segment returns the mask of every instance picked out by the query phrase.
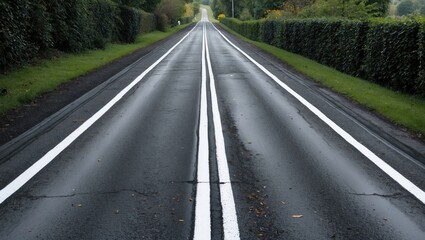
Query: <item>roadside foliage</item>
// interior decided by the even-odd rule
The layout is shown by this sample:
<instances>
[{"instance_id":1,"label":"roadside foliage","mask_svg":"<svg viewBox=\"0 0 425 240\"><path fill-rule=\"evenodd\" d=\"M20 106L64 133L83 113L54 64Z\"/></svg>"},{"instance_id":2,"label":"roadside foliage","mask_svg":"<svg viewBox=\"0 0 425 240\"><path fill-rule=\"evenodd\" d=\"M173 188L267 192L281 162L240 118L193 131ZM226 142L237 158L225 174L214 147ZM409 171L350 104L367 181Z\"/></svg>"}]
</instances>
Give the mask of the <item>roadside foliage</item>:
<instances>
[{"instance_id":1,"label":"roadside foliage","mask_svg":"<svg viewBox=\"0 0 425 240\"><path fill-rule=\"evenodd\" d=\"M264 42L283 49L317 61L322 64L327 65L343 72L369 80L398 91L425 96L425 22L422 18L412 19L381 19L359 20L333 19L300 19L243 21L231 18L225 18L220 21L233 30L250 39Z\"/></svg>"},{"instance_id":2,"label":"roadside foliage","mask_svg":"<svg viewBox=\"0 0 425 240\"><path fill-rule=\"evenodd\" d=\"M5 0L0 2L0 48L0 70L4 70L27 62L43 53L47 49L52 48L66 52L80 52L87 49L102 48L109 42L134 42L137 34L156 30L156 19L154 15L135 8L120 5L110 0Z\"/></svg>"}]
</instances>

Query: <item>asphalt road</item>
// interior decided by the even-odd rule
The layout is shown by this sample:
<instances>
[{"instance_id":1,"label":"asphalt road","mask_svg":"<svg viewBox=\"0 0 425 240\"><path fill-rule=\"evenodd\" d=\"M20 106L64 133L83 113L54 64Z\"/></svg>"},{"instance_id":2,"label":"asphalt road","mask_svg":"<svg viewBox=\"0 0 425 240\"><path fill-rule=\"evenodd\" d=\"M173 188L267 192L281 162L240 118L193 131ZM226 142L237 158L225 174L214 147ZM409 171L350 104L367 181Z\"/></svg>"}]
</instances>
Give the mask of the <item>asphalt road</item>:
<instances>
[{"instance_id":1,"label":"asphalt road","mask_svg":"<svg viewBox=\"0 0 425 240\"><path fill-rule=\"evenodd\" d=\"M425 239L425 145L371 113L292 71L282 63L214 26L204 18L186 35L177 35L164 42L150 54L33 128L0 148L0 239ZM230 44L226 39L236 45L239 50Z\"/></svg>"}]
</instances>

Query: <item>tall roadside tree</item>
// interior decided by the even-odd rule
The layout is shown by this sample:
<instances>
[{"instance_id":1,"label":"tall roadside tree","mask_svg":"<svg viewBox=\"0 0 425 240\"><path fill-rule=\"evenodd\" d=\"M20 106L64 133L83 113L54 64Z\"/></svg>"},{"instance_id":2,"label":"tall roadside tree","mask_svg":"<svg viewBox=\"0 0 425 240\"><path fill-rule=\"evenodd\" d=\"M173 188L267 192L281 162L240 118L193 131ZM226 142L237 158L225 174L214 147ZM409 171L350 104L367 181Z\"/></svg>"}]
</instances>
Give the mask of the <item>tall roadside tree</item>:
<instances>
[{"instance_id":1,"label":"tall roadside tree","mask_svg":"<svg viewBox=\"0 0 425 240\"><path fill-rule=\"evenodd\" d=\"M317 0L316 3L308 7L304 8L300 14L301 17L329 17L348 18L352 19L359 18L366 18L374 16L374 15L377 10L376 4L368 5L365 0Z\"/></svg>"},{"instance_id":2,"label":"tall roadside tree","mask_svg":"<svg viewBox=\"0 0 425 240\"><path fill-rule=\"evenodd\" d=\"M113 0L119 4L131 7L138 8L142 8L143 4L144 4L145 0Z\"/></svg>"},{"instance_id":3,"label":"tall roadside tree","mask_svg":"<svg viewBox=\"0 0 425 240\"><path fill-rule=\"evenodd\" d=\"M159 21L166 21L165 24L168 25L172 25L172 26L176 25L179 19L182 15L184 12L184 2L181 0L161 0L161 1L157 6L155 12L156 15L159 16Z\"/></svg>"},{"instance_id":4,"label":"tall roadside tree","mask_svg":"<svg viewBox=\"0 0 425 240\"><path fill-rule=\"evenodd\" d=\"M383 17L388 15L390 3L391 3L391 0L367 0L366 3L366 5L371 5L376 4L376 8L374 11L374 15L379 17Z\"/></svg>"},{"instance_id":5,"label":"tall roadside tree","mask_svg":"<svg viewBox=\"0 0 425 240\"><path fill-rule=\"evenodd\" d=\"M398 4L397 9L397 15L399 16L403 16L407 15L412 14L415 12L416 8L414 2L411 0L404 0Z\"/></svg>"}]
</instances>

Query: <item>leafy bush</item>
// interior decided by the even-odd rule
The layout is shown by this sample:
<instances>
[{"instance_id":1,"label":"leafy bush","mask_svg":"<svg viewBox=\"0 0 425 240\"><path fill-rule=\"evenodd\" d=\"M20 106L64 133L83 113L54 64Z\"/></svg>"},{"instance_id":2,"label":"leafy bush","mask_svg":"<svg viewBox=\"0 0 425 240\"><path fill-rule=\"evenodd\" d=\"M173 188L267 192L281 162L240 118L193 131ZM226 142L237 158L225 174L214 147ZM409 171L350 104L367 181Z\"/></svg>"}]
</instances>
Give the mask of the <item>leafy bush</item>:
<instances>
[{"instance_id":1,"label":"leafy bush","mask_svg":"<svg viewBox=\"0 0 425 240\"><path fill-rule=\"evenodd\" d=\"M52 48L67 52L78 52L93 48L104 48L109 41L117 41L130 42L134 41L137 35L142 32L149 32L155 30L157 23L154 15L133 8L120 6L110 0L1 0L0 5L0 48L0 70L4 71L9 68L23 64L38 56L42 52Z\"/></svg>"},{"instance_id":2,"label":"leafy bush","mask_svg":"<svg viewBox=\"0 0 425 240\"><path fill-rule=\"evenodd\" d=\"M339 33L339 47L340 51L339 65L335 67L339 70L354 76L362 76L361 67L362 69L362 63L365 55L365 51L364 47L366 40L366 35L368 28L368 23L363 21L342 21Z\"/></svg>"},{"instance_id":3,"label":"leafy bush","mask_svg":"<svg viewBox=\"0 0 425 240\"><path fill-rule=\"evenodd\" d=\"M120 18L118 23L117 23L119 30L118 40L122 42L130 43L135 41L136 38L141 28L141 22L140 13L136 9L129 7L125 6L121 6L119 7L120 11Z\"/></svg>"},{"instance_id":4,"label":"leafy bush","mask_svg":"<svg viewBox=\"0 0 425 240\"><path fill-rule=\"evenodd\" d=\"M155 12L159 15L164 14L166 15L168 20L167 25L175 26L182 15L184 11L184 7L183 2L182 0L161 0L159 4L157 6Z\"/></svg>"},{"instance_id":5,"label":"leafy bush","mask_svg":"<svg viewBox=\"0 0 425 240\"><path fill-rule=\"evenodd\" d=\"M419 61L419 76L416 80L415 87L415 92L419 93L425 96L425 21L421 21L420 23L419 36L419 49L418 53Z\"/></svg>"},{"instance_id":6,"label":"leafy bush","mask_svg":"<svg viewBox=\"0 0 425 240\"><path fill-rule=\"evenodd\" d=\"M30 56L28 51L29 47L28 36L28 29L27 25L29 20L29 5L26 0L6 0L0 2L0 67L3 72L8 67L15 65L27 60Z\"/></svg>"},{"instance_id":7,"label":"leafy bush","mask_svg":"<svg viewBox=\"0 0 425 240\"><path fill-rule=\"evenodd\" d=\"M31 42L32 47L35 51L36 54L39 51L43 51L47 49L53 45L53 38L51 33L53 29L49 21L50 19L49 13L47 12L47 8L44 0L38 0L40 1L29 2L29 21L30 25L28 35L29 33L29 42Z\"/></svg>"},{"instance_id":8,"label":"leafy bush","mask_svg":"<svg viewBox=\"0 0 425 240\"><path fill-rule=\"evenodd\" d=\"M147 13L143 11L139 11L140 15L141 23L141 27L140 32L143 33L151 32L156 30L157 28L157 21L155 15L152 13Z\"/></svg>"},{"instance_id":9,"label":"leafy bush","mask_svg":"<svg viewBox=\"0 0 425 240\"><path fill-rule=\"evenodd\" d=\"M47 7L51 17L51 23L53 27L53 31L54 47L60 50L68 52L79 52L87 48L91 41L90 37L88 33L90 21L87 6L87 1L83 0L76 0L72 1L62 0L49 0L51 1L46 1Z\"/></svg>"},{"instance_id":10,"label":"leafy bush","mask_svg":"<svg viewBox=\"0 0 425 240\"><path fill-rule=\"evenodd\" d=\"M419 64L418 47L418 38L419 26L416 22L409 20L376 20L370 22L366 38L364 68L366 78L383 85L407 92L413 93L415 86L415 81L419 73L418 68Z\"/></svg>"},{"instance_id":11,"label":"leafy bush","mask_svg":"<svg viewBox=\"0 0 425 240\"><path fill-rule=\"evenodd\" d=\"M89 29L90 31L89 36L91 40L90 47L99 48L103 49L108 42L112 41L115 35L118 30L115 23L116 19L115 19L118 14L118 6L112 2L107 0L95 0L90 2L88 9L90 21Z\"/></svg>"},{"instance_id":12,"label":"leafy bush","mask_svg":"<svg viewBox=\"0 0 425 240\"><path fill-rule=\"evenodd\" d=\"M425 20L421 19L412 20L402 19L377 19L365 21L355 20L327 19L295 19L280 21L273 20L253 21L242 21L225 17L221 22L228 27L250 39L264 42L307 57L351 75L358 76L391 88L408 93L425 95Z\"/></svg>"},{"instance_id":13,"label":"leafy bush","mask_svg":"<svg viewBox=\"0 0 425 240\"><path fill-rule=\"evenodd\" d=\"M157 29L160 31L165 32L169 21L167 15L156 12L155 11L155 16L157 25Z\"/></svg>"},{"instance_id":14,"label":"leafy bush","mask_svg":"<svg viewBox=\"0 0 425 240\"><path fill-rule=\"evenodd\" d=\"M193 21L191 20L194 18L190 17L181 17L179 20L181 24L187 24Z\"/></svg>"},{"instance_id":15,"label":"leafy bush","mask_svg":"<svg viewBox=\"0 0 425 240\"><path fill-rule=\"evenodd\" d=\"M268 20L266 20L260 24L260 30L261 40L266 43L269 44L271 44L273 39L274 39L274 35L276 31L276 21Z\"/></svg>"}]
</instances>

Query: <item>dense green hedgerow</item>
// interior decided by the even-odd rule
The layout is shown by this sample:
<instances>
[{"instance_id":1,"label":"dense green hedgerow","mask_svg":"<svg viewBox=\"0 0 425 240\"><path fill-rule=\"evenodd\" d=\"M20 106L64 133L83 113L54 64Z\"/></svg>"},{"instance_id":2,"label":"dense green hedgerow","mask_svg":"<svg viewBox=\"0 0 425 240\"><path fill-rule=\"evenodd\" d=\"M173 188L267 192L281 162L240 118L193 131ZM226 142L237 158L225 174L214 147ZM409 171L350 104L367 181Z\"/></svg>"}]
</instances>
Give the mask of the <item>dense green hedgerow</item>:
<instances>
[{"instance_id":1,"label":"dense green hedgerow","mask_svg":"<svg viewBox=\"0 0 425 240\"><path fill-rule=\"evenodd\" d=\"M89 3L89 12L91 21L89 27L89 34L91 41L91 47L104 49L107 42L113 41L118 29L115 23L118 12L118 7L109 0L95 0Z\"/></svg>"},{"instance_id":2,"label":"dense green hedgerow","mask_svg":"<svg viewBox=\"0 0 425 240\"><path fill-rule=\"evenodd\" d=\"M4 71L10 67L17 66L34 58L41 52L51 48L67 52L79 52L87 49L98 48L104 48L106 44L111 41L133 42L138 34L142 32L149 32L155 30L157 25L155 15L131 8L120 6L110 0L1 0L0 5L0 70Z\"/></svg>"},{"instance_id":3,"label":"dense green hedgerow","mask_svg":"<svg viewBox=\"0 0 425 240\"><path fill-rule=\"evenodd\" d=\"M417 22L410 20L375 20L370 22L365 45L365 58L363 64L365 77L382 85L389 86L407 92L413 93L415 90L415 80L418 76L419 72L419 58L418 51L419 43L418 39L419 25Z\"/></svg>"},{"instance_id":4,"label":"dense green hedgerow","mask_svg":"<svg viewBox=\"0 0 425 240\"><path fill-rule=\"evenodd\" d=\"M126 42L129 43L134 42L141 27L141 21L138 10L125 6L120 6L120 18L118 18L118 22L117 23L119 30L118 40L122 42Z\"/></svg>"},{"instance_id":5,"label":"dense green hedgerow","mask_svg":"<svg viewBox=\"0 0 425 240\"><path fill-rule=\"evenodd\" d=\"M222 23L239 33L253 40L261 41L315 60L319 62L355 76L360 76L366 79L397 90L413 94L425 95L425 21L421 19L412 20L404 19L376 19L364 21L356 20L328 19L296 19L280 21L267 20L253 21L241 21L229 18L223 18Z\"/></svg>"},{"instance_id":6,"label":"dense green hedgerow","mask_svg":"<svg viewBox=\"0 0 425 240\"><path fill-rule=\"evenodd\" d=\"M26 0L15 0L11 1L0 1L0 67L3 68L17 64L28 59L32 49L28 48L29 42L29 28L27 27L27 23L30 19L29 10L29 5Z\"/></svg>"},{"instance_id":7,"label":"dense green hedgerow","mask_svg":"<svg viewBox=\"0 0 425 240\"><path fill-rule=\"evenodd\" d=\"M420 23L419 36L419 49L418 53L419 61L419 76L417 80L416 78L415 88L416 86L416 92L421 92L419 93L425 94L425 21L421 21Z\"/></svg>"},{"instance_id":8,"label":"dense green hedgerow","mask_svg":"<svg viewBox=\"0 0 425 240\"><path fill-rule=\"evenodd\" d=\"M182 24L187 24L193 21L191 20L194 18L190 17L182 17L179 19L181 25Z\"/></svg>"}]
</instances>

